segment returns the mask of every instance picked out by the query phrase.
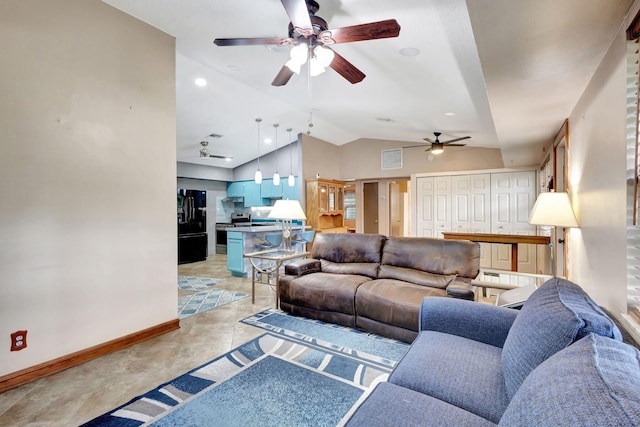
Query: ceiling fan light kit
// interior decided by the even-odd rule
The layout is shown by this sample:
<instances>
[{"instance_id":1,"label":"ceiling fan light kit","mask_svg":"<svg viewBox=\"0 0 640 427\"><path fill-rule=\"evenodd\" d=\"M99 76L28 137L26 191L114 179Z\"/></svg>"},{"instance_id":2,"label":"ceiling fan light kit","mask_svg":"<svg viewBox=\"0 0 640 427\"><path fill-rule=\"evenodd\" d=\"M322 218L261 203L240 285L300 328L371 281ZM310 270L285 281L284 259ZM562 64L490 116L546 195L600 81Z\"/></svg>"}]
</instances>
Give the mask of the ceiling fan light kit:
<instances>
[{"instance_id":1,"label":"ceiling fan light kit","mask_svg":"<svg viewBox=\"0 0 640 427\"><path fill-rule=\"evenodd\" d=\"M351 63L331 49L328 45L386 38L398 37L400 30L400 26L397 21L393 19L339 28L330 30L326 21L322 18L315 15L320 8L318 3L313 0L281 0L290 21L288 32L289 38L276 37L258 38L216 38L213 43L219 46L274 45L284 46L293 45L289 59L272 82L273 87L286 85L294 73L299 74L302 65L308 61L311 76L316 76L324 72L326 67L330 67L352 84L359 83L367 76Z\"/></svg>"}]
</instances>

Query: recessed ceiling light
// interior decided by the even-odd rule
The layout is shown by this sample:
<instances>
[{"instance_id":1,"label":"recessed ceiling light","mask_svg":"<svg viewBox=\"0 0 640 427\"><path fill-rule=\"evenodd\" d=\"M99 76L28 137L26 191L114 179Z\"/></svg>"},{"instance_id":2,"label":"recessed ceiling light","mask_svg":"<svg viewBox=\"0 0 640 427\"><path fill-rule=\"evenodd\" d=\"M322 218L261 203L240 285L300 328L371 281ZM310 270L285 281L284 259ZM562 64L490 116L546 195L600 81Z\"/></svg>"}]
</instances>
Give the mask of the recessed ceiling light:
<instances>
[{"instance_id":1,"label":"recessed ceiling light","mask_svg":"<svg viewBox=\"0 0 640 427\"><path fill-rule=\"evenodd\" d=\"M228 157L224 159L228 162L229 162L233 159L229 157Z\"/></svg>"},{"instance_id":2,"label":"recessed ceiling light","mask_svg":"<svg viewBox=\"0 0 640 427\"><path fill-rule=\"evenodd\" d=\"M194 82L197 86L202 87L206 86L207 85L207 81L203 78L196 78Z\"/></svg>"},{"instance_id":3,"label":"recessed ceiling light","mask_svg":"<svg viewBox=\"0 0 640 427\"><path fill-rule=\"evenodd\" d=\"M263 141L267 144L271 144L272 140L269 138L267 138Z\"/></svg>"},{"instance_id":4,"label":"recessed ceiling light","mask_svg":"<svg viewBox=\"0 0 640 427\"><path fill-rule=\"evenodd\" d=\"M228 67L227 68L233 71L240 72L238 71L242 71L242 68L236 65L228 65Z\"/></svg>"},{"instance_id":5,"label":"recessed ceiling light","mask_svg":"<svg viewBox=\"0 0 640 427\"><path fill-rule=\"evenodd\" d=\"M404 56L411 57L416 56L420 54L420 50L416 48L410 47L406 47L408 48L404 48L400 49L399 53Z\"/></svg>"},{"instance_id":6,"label":"recessed ceiling light","mask_svg":"<svg viewBox=\"0 0 640 427\"><path fill-rule=\"evenodd\" d=\"M447 112L446 114L445 112L445 116L456 116L456 113L451 112Z\"/></svg>"}]
</instances>

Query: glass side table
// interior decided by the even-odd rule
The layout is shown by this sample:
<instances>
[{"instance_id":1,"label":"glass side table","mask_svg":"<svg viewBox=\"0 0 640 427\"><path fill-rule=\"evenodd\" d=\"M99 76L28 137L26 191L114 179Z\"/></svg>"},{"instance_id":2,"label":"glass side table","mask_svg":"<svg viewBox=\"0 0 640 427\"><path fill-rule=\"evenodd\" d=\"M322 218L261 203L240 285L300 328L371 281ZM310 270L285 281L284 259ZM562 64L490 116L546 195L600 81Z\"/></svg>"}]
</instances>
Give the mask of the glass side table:
<instances>
[{"instance_id":1,"label":"glass side table","mask_svg":"<svg viewBox=\"0 0 640 427\"><path fill-rule=\"evenodd\" d=\"M471 286L476 286L484 290L488 288L495 289L505 290L505 292L500 293L496 299L496 305L508 307L515 307L520 305L542 284L553 277L549 275L516 272L501 270L481 269L479 275L471 281Z\"/></svg>"},{"instance_id":2,"label":"glass side table","mask_svg":"<svg viewBox=\"0 0 640 427\"><path fill-rule=\"evenodd\" d=\"M282 264L286 261L298 258L304 258L308 256L310 252L297 252L290 250L272 249L270 250L262 251L244 254L244 257L249 259L252 266L252 304L255 303L255 285L256 273L265 274L270 278L272 275L275 279L275 306L279 309L279 271ZM267 261L265 264L259 261Z\"/></svg>"}]
</instances>

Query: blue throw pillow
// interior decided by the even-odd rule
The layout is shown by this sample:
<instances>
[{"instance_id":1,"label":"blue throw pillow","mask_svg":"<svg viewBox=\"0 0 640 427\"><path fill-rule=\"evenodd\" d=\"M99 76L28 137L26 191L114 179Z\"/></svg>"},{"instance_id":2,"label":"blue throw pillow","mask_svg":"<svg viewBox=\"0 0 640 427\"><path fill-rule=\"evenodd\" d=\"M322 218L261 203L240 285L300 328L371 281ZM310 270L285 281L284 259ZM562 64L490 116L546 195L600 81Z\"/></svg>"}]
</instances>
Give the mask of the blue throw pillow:
<instances>
[{"instance_id":1,"label":"blue throw pillow","mask_svg":"<svg viewBox=\"0 0 640 427\"><path fill-rule=\"evenodd\" d=\"M588 334L593 333L622 341L622 336L616 325L588 295L577 285L564 279L554 278L547 281L531 295L516 318L507 336L502 353L502 369L508 395L511 399L529 373L549 357Z\"/></svg>"},{"instance_id":2,"label":"blue throw pillow","mask_svg":"<svg viewBox=\"0 0 640 427\"><path fill-rule=\"evenodd\" d=\"M500 421L499 426L526 426L533 425L537 427L574 426L640 426L640 352L629 345L594 334L591 334L557 353L544 362L527 377L511 401Z\"/></svg>"}]
</instances>

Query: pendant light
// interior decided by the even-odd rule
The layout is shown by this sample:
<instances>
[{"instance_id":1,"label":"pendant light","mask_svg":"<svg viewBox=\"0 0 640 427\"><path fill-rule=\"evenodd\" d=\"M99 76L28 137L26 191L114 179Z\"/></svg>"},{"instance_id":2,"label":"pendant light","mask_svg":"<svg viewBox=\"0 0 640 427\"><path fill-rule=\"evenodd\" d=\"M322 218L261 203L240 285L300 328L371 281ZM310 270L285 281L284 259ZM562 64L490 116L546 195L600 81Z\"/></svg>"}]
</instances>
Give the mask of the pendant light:
<instances>
[{"instance_id":1,"label":"pendant light","mask_svg":"<svg viewBox=\"0 0 640 427\"><path fill-rule=\"evenodd\" d=\"M256 118L255 120L257 124L258 148L258 169L256 170L254 180L256 184L261 184L262 182L262 173L260 169L260 124L262 120L261 118Z\"/></svg>"},{"instance_id":2,"label":"pendant light","mask_svg":"<svg viewBox=\"0 0 640 427\"><path fill-rule=\"evenodd\" d=\"M273 185L277 186L280 185L280 176L278 172L278 131L279 123L278 125L277 123L272 126L275 128L275 143L276 147L275 154L275 172L273 176Z\"/></svg>"},{"instance_id":3,"label":"pendant light","mask_svg":"<svg viewBox=\"0 0 640 427\"><path fill-rule=\"evenodd\" d=\"M290 174L288 177L288 186L293 187L295 184L295 179L292 172L292 145L291 134L292 128L288 128L287 131L289 135L289 139L290 145L289 143L290 163Z\"/></svg>"}]
</instances>

